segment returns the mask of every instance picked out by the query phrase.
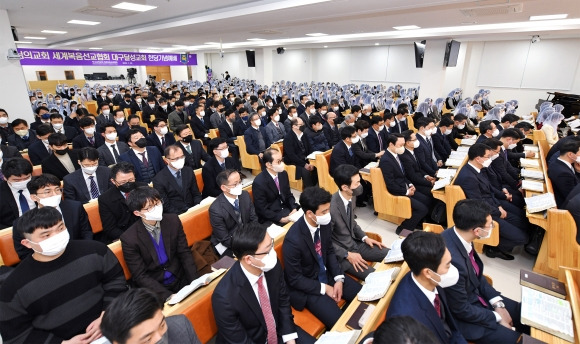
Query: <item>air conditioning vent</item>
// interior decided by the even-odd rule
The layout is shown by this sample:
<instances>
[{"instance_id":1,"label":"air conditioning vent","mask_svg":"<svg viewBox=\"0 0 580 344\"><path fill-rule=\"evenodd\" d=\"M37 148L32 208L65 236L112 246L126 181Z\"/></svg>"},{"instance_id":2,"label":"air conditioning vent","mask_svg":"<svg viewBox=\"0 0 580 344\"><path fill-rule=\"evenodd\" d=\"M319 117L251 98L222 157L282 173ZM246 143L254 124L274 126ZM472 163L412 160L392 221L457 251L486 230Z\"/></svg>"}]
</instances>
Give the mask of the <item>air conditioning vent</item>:
<instances>
[{"instance_id":1,"label":"air conditioning vent","mask_svg":"<svg viewBox=\"0 0 580 344\"><path fill-rule=\"evenodd\" d=\"M118 10L111 8L99 8L92 6L85 6L87 7L80 8L74 11L74 12L88 15L104 17L117 18L126 17L137 13L139 12L130 11Z\"/></svg>"},{"instance_id":2,"label":"air conditioning vent","mask_svg":"<svg viewBox=\"0 0 580 344\"><path fill-rule=\"evenodd\" d=\"M250 33L258 35L279 35L284 33L281 31L266 29L265 30L255 31L250 32Z\"/></svg>"},{"instance_id":3,"label":"air conditioning vent","mask_svg":"<svg viewBox=\"0 0 580 344\"><path fill-rule=\"evenodd\" d=\"M477 17L498 15L502 15L519 13L523 13L523 3L515 3L511 4L493 5L470 8L466 8L459 10L463 15L467 17Z\"/></svg>"}]
</instances>

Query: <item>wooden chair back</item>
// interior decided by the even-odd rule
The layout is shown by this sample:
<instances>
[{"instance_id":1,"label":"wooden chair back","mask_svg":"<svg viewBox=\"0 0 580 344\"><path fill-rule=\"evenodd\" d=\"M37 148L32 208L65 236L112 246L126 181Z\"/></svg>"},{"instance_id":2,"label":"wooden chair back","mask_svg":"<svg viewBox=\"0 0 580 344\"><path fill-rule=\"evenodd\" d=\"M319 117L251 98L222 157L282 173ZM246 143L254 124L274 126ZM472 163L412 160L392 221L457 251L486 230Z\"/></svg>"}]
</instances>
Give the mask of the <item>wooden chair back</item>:
<instances>
[{"instance_id":1,"label":"wooden chair back","mask_svg":"<svg viewBox=\"0 0 580 344\"><path fill-rule=\"evenodd\" d=\"M0 230L0 265L13 266L19 263L20 259L15 251L12 234L12 227L11 227Z\"/></svg>"},{"instance_id":2,"label":"wooden chair back","mask_svg":"<svg viewBox=\"0 0 580 344\"><path fill-rule=\"evenodd\" d=\"M252 155L247 153L247 149L245 141L243 136L238 136L235 143L239 148L240 156L242 164L242 167L252 170L252 175L256 175L260 173L262 169L259 159L258 155Z\"/></svg>"},{"instance_id":3,"label":"wooden chair back","mask_svg":"<svg viewBox=\"0 0 580 344\"><path fill-rule=\"evenodd\" d=\"M580 343L580 280L580 269L576 268L573 269L569 268L562 267L565 271L565 282L569 301L572 309L575 332L576 339L576 343Z\"/></svg>"},{"instance_id":4,"label":"wooden chair back","mask_svg":"<svg viewBox=\"0 0 580 344\"><path fill-rule=\"evenodd\" d=\"M40 176L42 173L42 166L40 165L34 165L33 167L32 176Z\"/></svg>"},{"instance_id":5,"label":"wooden chair back","mask_svg":"<svg viewBox=\"0 0 580 344\"><path fill-rule=\"evenodd\" d=\"M412 212L410 198L403 196L394 196L388 192L381 169L377 167L378 168L371 168L370 172L374 203L375 211L379 212L379 217L394 223L399 224L405 219L411 218Z\"/></svg>"},{"instance_id":6,"label":"wooden chair back","mask_svg":"<svg viewBox=\"0 0 580 344\"><path fill-rule=\"evenodd\" d=\"M86 101L84 104L87 110L90 114L97 115L98 105L97 106L97 101Z\"/></svg>"},{"instance_id":7,"label":"wooden chair back","mask_svg":"<svg viewBox=\"0 0 580 344\"><path fill-rule=\"evenodd\" d=\"M212 233L212 227L210 222L209 211L209 204L201 209L191 210L179 215L179 217L182 223L185 234L187 238L188 246L192 246L195 242L206 239L210 237Z\"/></svg>"},{"instance_id":8,"label":"wooden chair back","mask_svg":"<svg viewBox=\"0 0 580 344\"><path fill-rule=\"evenodd\" d=\"M131 278L131 273L129 270L123 255L121 241L119 240L108 245L109 249L114 253L123 269L126 280L130 280Z\"/></svg>"},{"instance_id":9,"label":"wooden chair back","mask_svg":"<svg viewBox=\"0 0 580 344\"><path fill-rule=\"evenodd\" d=\"M208 137L212 139L215 138L220 137L220 134L218 129L213 128L209 130Z\"/></svg>"},{"instance_id":10,"label":"wooden chair back","mask_svg":"<svg viewBox=\"0 0 580 344\"><path fill-rule=\"evenodd\" d=\"M194 170L194 172L198 188L201 193L203 190L204 184L202 174L202 168L197 168L199 169Z\"/></svg>"},{"instance_id":11,"label":"wooden chair back","mask_svg":"<svg viewBox=\"0 0 580 344\"><path fill-rule=\"evenodd\" d=\"M546 138L545 133L541 130L533 130L533 143L536 144L541 140L546 140Z\"/></svg>"},{"instance_id":12,"label":"wooden chair back","mask_svg":"<svg viewBox=\"0 0 580 344\"><path fill-rule=\"evenodd\" d=\"M285 170L288 174L289 182L291 188L301 192L303 191L303 183L302 179L296 179L296 167L295 165L291 165L285 164Z\"/></svg>"},{"instance_id":13,"label":"wooden chair back","mask_svg":"<svg viewBox=\"0 0 580 344\"><path fill-rule=\"evenodd\" d=\"M103 228L100 216L99 210L99 206L98 201L94 201L86 203L83 206L88 216L89 222L91 226L93 233L97 233L102 232Z\"/></svg>"},{"instance_id":14,"label":"wooden chair back","mask_svg":"<svg viewBox=\"0 0 580 344\"><path fill-rule=\"evenodd\" d=\"M316 155L315 163L317 170L318 180L319 186L323 188L332 194L336 193L339 190L335 183L333 177L330 176L329 167L332 150L331 149L321 154Z\"/></svg>"}]
</instances>

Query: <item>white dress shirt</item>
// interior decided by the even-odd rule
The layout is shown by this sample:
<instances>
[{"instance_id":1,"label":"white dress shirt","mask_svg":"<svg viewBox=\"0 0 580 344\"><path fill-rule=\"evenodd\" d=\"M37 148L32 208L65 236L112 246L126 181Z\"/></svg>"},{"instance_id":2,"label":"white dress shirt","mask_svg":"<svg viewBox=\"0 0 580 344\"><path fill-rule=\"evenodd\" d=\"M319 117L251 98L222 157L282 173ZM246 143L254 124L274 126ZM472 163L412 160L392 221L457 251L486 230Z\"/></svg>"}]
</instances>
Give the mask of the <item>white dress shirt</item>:
<instances>
[{"instance_id":1,"label":"white dress shirt","mask_svg":"<svg viewBox=\"0 0 580 344\"><path fill-rule=\"evenodd\" d=\"M96 171L91 175L87 174L83 172L82 173L90 195L91 199L93 199L91 191L91 180L89 179L92 175L94 181L97 186L97 188L99 191L99 196L101 192L98 187L98 183L97 178Z\"/></svg>"},{"instance_id":2,"label":"white dress shirt","mask_svg":"<svg viewBox=\"0 0 580 344\"><path fill-rule=\"evenodd\" d=\"M22 216L22 211L19 200L20 196L19 190L12 188L8 182L8 186L9 186L17 205L19 213L19 216ZM30 192L26 189L24 189L22 194L24 195L26 199L30 209L36 208L36 203L30 199Z\"/></svg>"}]
</instances>

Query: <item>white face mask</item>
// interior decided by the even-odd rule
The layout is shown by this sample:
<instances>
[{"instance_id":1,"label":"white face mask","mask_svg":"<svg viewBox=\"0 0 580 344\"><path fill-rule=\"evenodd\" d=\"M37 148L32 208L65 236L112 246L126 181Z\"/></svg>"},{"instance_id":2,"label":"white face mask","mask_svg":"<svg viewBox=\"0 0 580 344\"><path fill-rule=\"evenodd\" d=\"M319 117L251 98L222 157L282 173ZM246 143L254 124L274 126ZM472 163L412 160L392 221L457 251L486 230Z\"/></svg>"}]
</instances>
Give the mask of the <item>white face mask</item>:
<instances>
[{"instance_id":1,"label":"white face mask","mask_svg":"<svg viewBox=\"0 0 580 344\"><path fill-rule=\"evenodd\" d=\"M93 173L97 170L98 166L93 166L87 167L81 166L82 171L87 174L90 175L95 174Z\"/></svg>"},{"instance_id":2,"label":"white face mask","mask_svg":"<svg viewBox=\"0 0 580 344\"><path fill-rule=\"evenodd\" d=\"M95 129L94 127L91 127L84 129L84 132L88 135L93 135L95 133Z\"/></svg>"},{"instance_id":3,"label":"white face mask","mask_svg":"<svg viewBox=\"0 0 580 344\"><path fill-rule=\"evenodd\" d=\"M22 137L28 136L29 132L27 129L25 130L19 130L15 131L16 134Z\"/></svg>"},{"instance_id":4,"label":"white face mask","mask_svg":"<svg viewBox=\"0 0 580 344\"><path fill-rule=\"evenodd\" d=\"M220 150L220 157L224 159L228 157L229 155L229 150L227 147L226 149Z\"/></svg>"},{"instance_id":5,"label":"white face mask","mask_svg":"<svg viewBox=\"0 0 580 344\"><path fill-rule=\"evenodd\" d=\"M487 230L487 235L483 236L480 236L479 239L486 239L490 238L493 231L493 227L492 227L488 229ZM480 232L483 230L481 229L485 230L486 229L480 228Z\"/></svg>"},{"instance_id":6,"label":"white face mask","mask_svg":"<svg viewBox=\"0 0 580 344\"><path fill-rule=\"evenodd\" d=\"M316 223L319 225L328 225L331 221L331 216L330 212L329 212L324 215L320 216L317 216L316 214Z\"/></svg>"},{"instance_id":7,"label":"white face mask","mask_svg":"<svg viewBox=\"0 0 580 344\"><path fill-rule=\"evenodd\" d=\"M456 284L459 278L459 273L457 269L454 265L450 265L448 272L444 274L440 275L435 272L431 270L432 272L440 278L440 281L438 282L432 278L430 278L430 279L441 287L444 288L450 287Z\"/></svg>"},{"instance_id":8,"label":"white face mask","mask_svg":"<svg viewBox=\"0 0 580 344\"><path fill-rule=\"evenodd\" d=\"M279 114L278 116L277 114L274 118L275 123L276 122L279 122L280 118Z\"/></svg>"},{"instance_id":9,"label":"white face mask","mask_svg":"<svg viewBox=\"0 0 580 344\"><path fill-rule=\"evenodd\" d=\"M240 184L233 188L231 188L229 189L229 193L233 195L238 196L242 194L242 185Z\"/></svg>"},{"instance_id":10,"label":"white face mask","mask_svg":"<svg viewBox=\"0 0 580 344\"><path fill-rule=\"evenodd\" d=\"M516 148L517 144L515 143L513 143L509 145L508 148L509 149L511 150L512 149Z\"/></svg>"},{"instance_id":11,"label":"white face mask","mask_svg":"<svg viewBox=\"0 0 580 344\"><path fill-rule=\"evenodd\" d=\"M150 108L153 109L155 107L155 103L149 103Z\"/></svg>"},{"instance_id":12,"label":"white face mask","mask_svg":"<svg viewBox=\"0 0 580 344\"><path fill-rule=\"evenodd\" d=\"M278 109L278 114L282 114L282 109L280 109L282 108Z\"/></svg>"},{"instance_id":13,"label":"white face mask","mask_svg":"<svg viewBox=\"0 0 580 344\"><path fill-rule=\"evenodd\" d=\"M56 123L52 125L55 130L59 130L63 128L63 124L60 123Z\"/></svg>"},{"instance_id":14,"label":"white face mask","mask_svg":"<svg viewBox=\"0 0 580 344\"><path fill-rule=\"evenodd\" d=\"M285 165L282 161L280 164L272 164L272 168L276 173L280 173L284 171L285 169Z\"/></svg>"},{"instance_id":15,"label":"white face mask","mask_svg":"<svg viewBox=\"0 0 580 344\"><path fill-rule=\"evenodd\" d=\"M456 127L461 130L465 128L465 124L460 124Z\"/></svg>"},{"instance_id":16,"label":"white face mask","mask_svg":"<svg viewBox=\"0 0 580 344\"><path fill-rule=\"evenodd\" d=\"M44 198L39 198L39 202L42 206L51 207L56 207L60 204L62 197L61 195L55 195L53 196L52 196Z\"/></svg>"},{"instance_id":17,"label":"white face mask","mask_svg":"<svg viewBox=\"0 0 580 344\"><path fill-rule=\"evenodd\" d=\"M272 101L271 103L270 101L267 105L269 106L267 107L272 107L273 105Z\"/></svg>"},{"instance_id":18,"label":"white face mask","mask_svg":"<svg viewBox=\"0 0 580 344\"><path fill-rule=\"evenodd\" d=\"M185 103L184 101L184 106L187 107L191 104L190 102L186 101Z\"/></svg>"},{"instance_id":19,"label":"white face mask","mask_svg":"<svg viewBox=\"0 0 580 344\"><path fill-rule=\"evenodd\" d=\"M360 141L358 140L360 139L357 135L355 138L351 138L352 145L353 144L355 144Z\"/></svg>"},{"instance_id":20,"label":"white face mask","mask_svg":"<svg viewBox=\"0 0 580 344\"><path fill-rule=\"evenodd\" d=\"M338 108L340 107L336 106L332 108L334 112L338 111L340 109Z\"/></svg>"},{"instance_id":21,"label":"white face mask","mask_svg":"<svg viewBox=\"0 0 580 344\"><path fill-rule=\"evenodd\" d=\"M400 147L396 147L395 149L395 153L399 155L400 155L404 154L405 150L406 149L402 146Z\"/></svg>"},{"instance_id":22,"label":"white face mask","mask_svg":"<svg viewBox=\"0 0 580 344\"><path fill-rule=\"evenodd\" d=\"M110 110L104 110L102 111L103 115L108 116L110 114Z\"/></svg>"},{"instance_id":23,"label":"white face mask","mask_svg":"<svg viewBox=\"0 0 580 344\"><path fill-rule=\"evenodd\" d=\"M70 238L69 232L65 229L60 232L40 242L36 243L29 240L28 241L35 244L39 245L42 251L37 251L33 249L36 253L41 254L45 256L55 256L64 251L69 242Z\"/></svg>"},{"instance_id":24,"label":"white face mask","mask_svg":"<svg viewBox=\"0 0 580 344\"><path fill-rule=\"evenodd\" d=\"M119 123L117 124L122 124L124 122L125 118L123 117L118 117L120 118L115 118L115 122Z\"/></svg>"},{"instance_id":25,"label":"white face mask","mask_svg":"<svg viewBox=\"0 0 580 344\"><path fill-rule=\"evenodd\" d=\"M396 122L395 121L391 121L390 123L390 127L395 127L396 126Z\"/></svg>"},{"instance_id":26,"label":"white face mask","mask_svg":"<svg viewBox=\"0 0 580 344\"><path fill-rule=\"evenodd\" d=\"M452 133L452 129L447 129L444 133L444 135L448 135Z\"/></svg>"},{"instance_id":27,"label":"white face mask","mask_svg":"<svg viewBox=\"0 0 580 344\"><path fill-rule=\"evenodd\" d=\"M18 190L25 190L27 189L27 185L31 180L31 178L30 178L23 181L15 182L9 182L10 185L13 189Z\"/></svg>"},{"instance_id":28,"label":"white face mask","mask_svg":"<svg viewBox=\"0 0 580 344\"><path fill-rule=\"evenodd\" d=\"M160 204L155 206L151 210L145 213L143 213L144 217L146 220L155 221L161 221L163 217L163 206L164 205Z\"/></svg>"},{"instance_id":29,"label":"white face mask","mask_svg":"<svg viewBox=\"0 0 580 344\"><path fill-rule=\"evenodd\" d=\"M499 157L499 153L497 154L493 154L495 155L491 156L491 161L492 161L498 158Z\"/></svg>"},{"instance_id":30,"label":"white face mask","mask_svg":"<svg viewBox=\"0 0 580 344\"><path fill-rule=\"evenodd\" d=\"M429 137L433 134L432 129L426 129L424 132L425 136Z\"/></svg>"},{"instance_id":31,"label":"white face mask","mask_svg":"<svg viewBox=\"0 0 580 344\"><path fill-rule=\"evenodd\" d=\"M385 126L383 125L381 125L378 129L379 132L383 130L384 130Z\"/></svg>"},{"instance_id":32,"label":"white face mask","mask_svg":"<svg viewBox=\"0 0 580 344\"><path fill-rule=\"evenodd\" d=\"M414 148L418 148L420 145L420 141L416 140L414 142Z\"/></svg>"},{"instance_id":33,"label":"white face mask","mask_svg":"<svg viewBox=\"0 0 580 344\"><path fill-rule=\"evenodd\" d=\"M253 264L250 264L253 266L260 269L264 272L268 272L274 268L277 262L277 257L275 249L271 249L266 256L261 259L260 259L253 257L252 258L261 262L265 266L257 266Z\"/></svg>"},{"instance_id":34,"label":"white face mask","mask_svg":"<svg viewBox=\"0 0 580 344\"><path fill-rule=\"evenodd\" d=\"M262 117L266 116L266 111L262 111L260 114L261 118Z\"/></svg>"},{"instance_id":35,"label":"white face mask","mask_svg":"<svg viewBox=\"0 0 580 344\"><path fill-rule=\"evenodd\" d=\"M165 110L167 109L167 105L165 104L166 105L161 105L161 107L164 111Z\"/></svg>"},{"instance_id":36,"label":"white face mask","mask_svg":"<svg viewBox=\"0 0 580 344\"><path fill-rule=\"evenodd\" d=\"M363 133L359 136L362 138L366 138L368 136L368 132L364 132L366 133Z\"/></svg>"},{"instance_id":37,"label":"white face mask","mask_svg":"<svg viewBox=\"0 0 580 344\"><path fill-rule=\"evenodd\" d=\"M163 127L161 128L160 129L160 135L166 135L168 133L168 129L167 127Z\"/></svg>"},{"instance_id":38,"label":"white face mask","mask_svg":"<svg viewBox=\"0 0 580 344\"><path fill-rule=\"evenodd\" d=\"M494 137L497 137L499 134L499 129L496 128L492 133L493 138Z\"/></svg>"},{"instance_id":39,"label":"white face mask","mask_svg":"<svg viewBox=\"0 0 580 344\"><path fill-rule=\"evenodd\" d=\"M310 109L309 113L310 111L310 114L314 115L316 112L316 110L314 109Z\"/></svg>"},{"instance_id":40,"label":"white face mask","mask_svg":"<svg viewBox=\"0 0 580 344\"><path fill-rule=\"evenodd\" d=\"M326 111L324 111L324 110L320 112L322 114L320 115L324 115L328 112Z\"/></svg>"},{"instance_id":41,"label":"white face mask","mask_svg":"<svg viewBox=\"0 0 580 344\"><path fill-rule=\"evenodd\" d=\"M253 122L255 126L259 127L261 124L261 120L259 119L255 120L253 121L255 122Z\"/></svg>"},{"instance_id":42,"label":"white face mask","mask_svg":"<svg viewBox=\"0 0 580 344\"><path fill-rule=\"evenodd\" d=\"M8 122L8 118L6 117L0 117L0 124L7 124Z\"/></svg>"},{"instance_id":43,"label":"white face mask","mask_svg":"<svg viewBox=\"0 0 580 344\"><path fill-rule=\"evenodd\" d=\"M184 166L185 162L185 158L181 158L172 162L171 163L172 167L177 170L181 170Z\"/></svg>"},{"instance_id":44,"label":"white face mask","mask_svg":"<svg viewBox=\"0 0 580 344\"><path fill-rule=\"evenodd\" d=\"M117 133L115 132L107 134L105 136L107 140L112 141L116 140L117 136Z\"/></svg>"},{"instance_id":45,"label":"white face mask","mask_svg":"<svg viewBox=\"0 0 580 344\"><path fill-rule=\"evenodd\" d=\"M485 160L482 164L483 167L486 168L490 166L492 162L492 161L491 157L490 159Z\"/></svg>"}]
</instances>

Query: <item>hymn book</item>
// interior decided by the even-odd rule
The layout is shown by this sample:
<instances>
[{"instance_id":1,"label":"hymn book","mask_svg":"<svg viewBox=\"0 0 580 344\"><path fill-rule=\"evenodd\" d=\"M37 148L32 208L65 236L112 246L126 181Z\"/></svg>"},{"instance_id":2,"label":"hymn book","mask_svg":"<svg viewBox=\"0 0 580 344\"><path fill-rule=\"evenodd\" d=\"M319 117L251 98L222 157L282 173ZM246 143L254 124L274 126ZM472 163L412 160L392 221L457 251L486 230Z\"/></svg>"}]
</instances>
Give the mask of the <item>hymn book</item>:
<instances>
[{"instance_id":1,"label":"hymn book","mask_svg":"<svg viewBox=\"0 0 580 344\"><path fill-rule=\"evenodd\" d=\"M198 278L194 280L188 285L184 286L179 292L172 296L168 303L170 305L174 305L180 302L196 290L208 284L225 272L226 272L226 269L220 269L211 273L207 273Z\"/></svg>"},{"instance_id":2,"label":"hymn book","mask_svg":"<svg viewBox=\"0 0 580 344\"><path fill-rule=\"evenodd\" d=\"M396 267L387 270L370 273L365 279L365 282L358 294L358 301L372 301L377 300L381 298L385 295L389 288L392 282L397 276L400 271L400 267Z\"/></svg>"}]
</instances>

